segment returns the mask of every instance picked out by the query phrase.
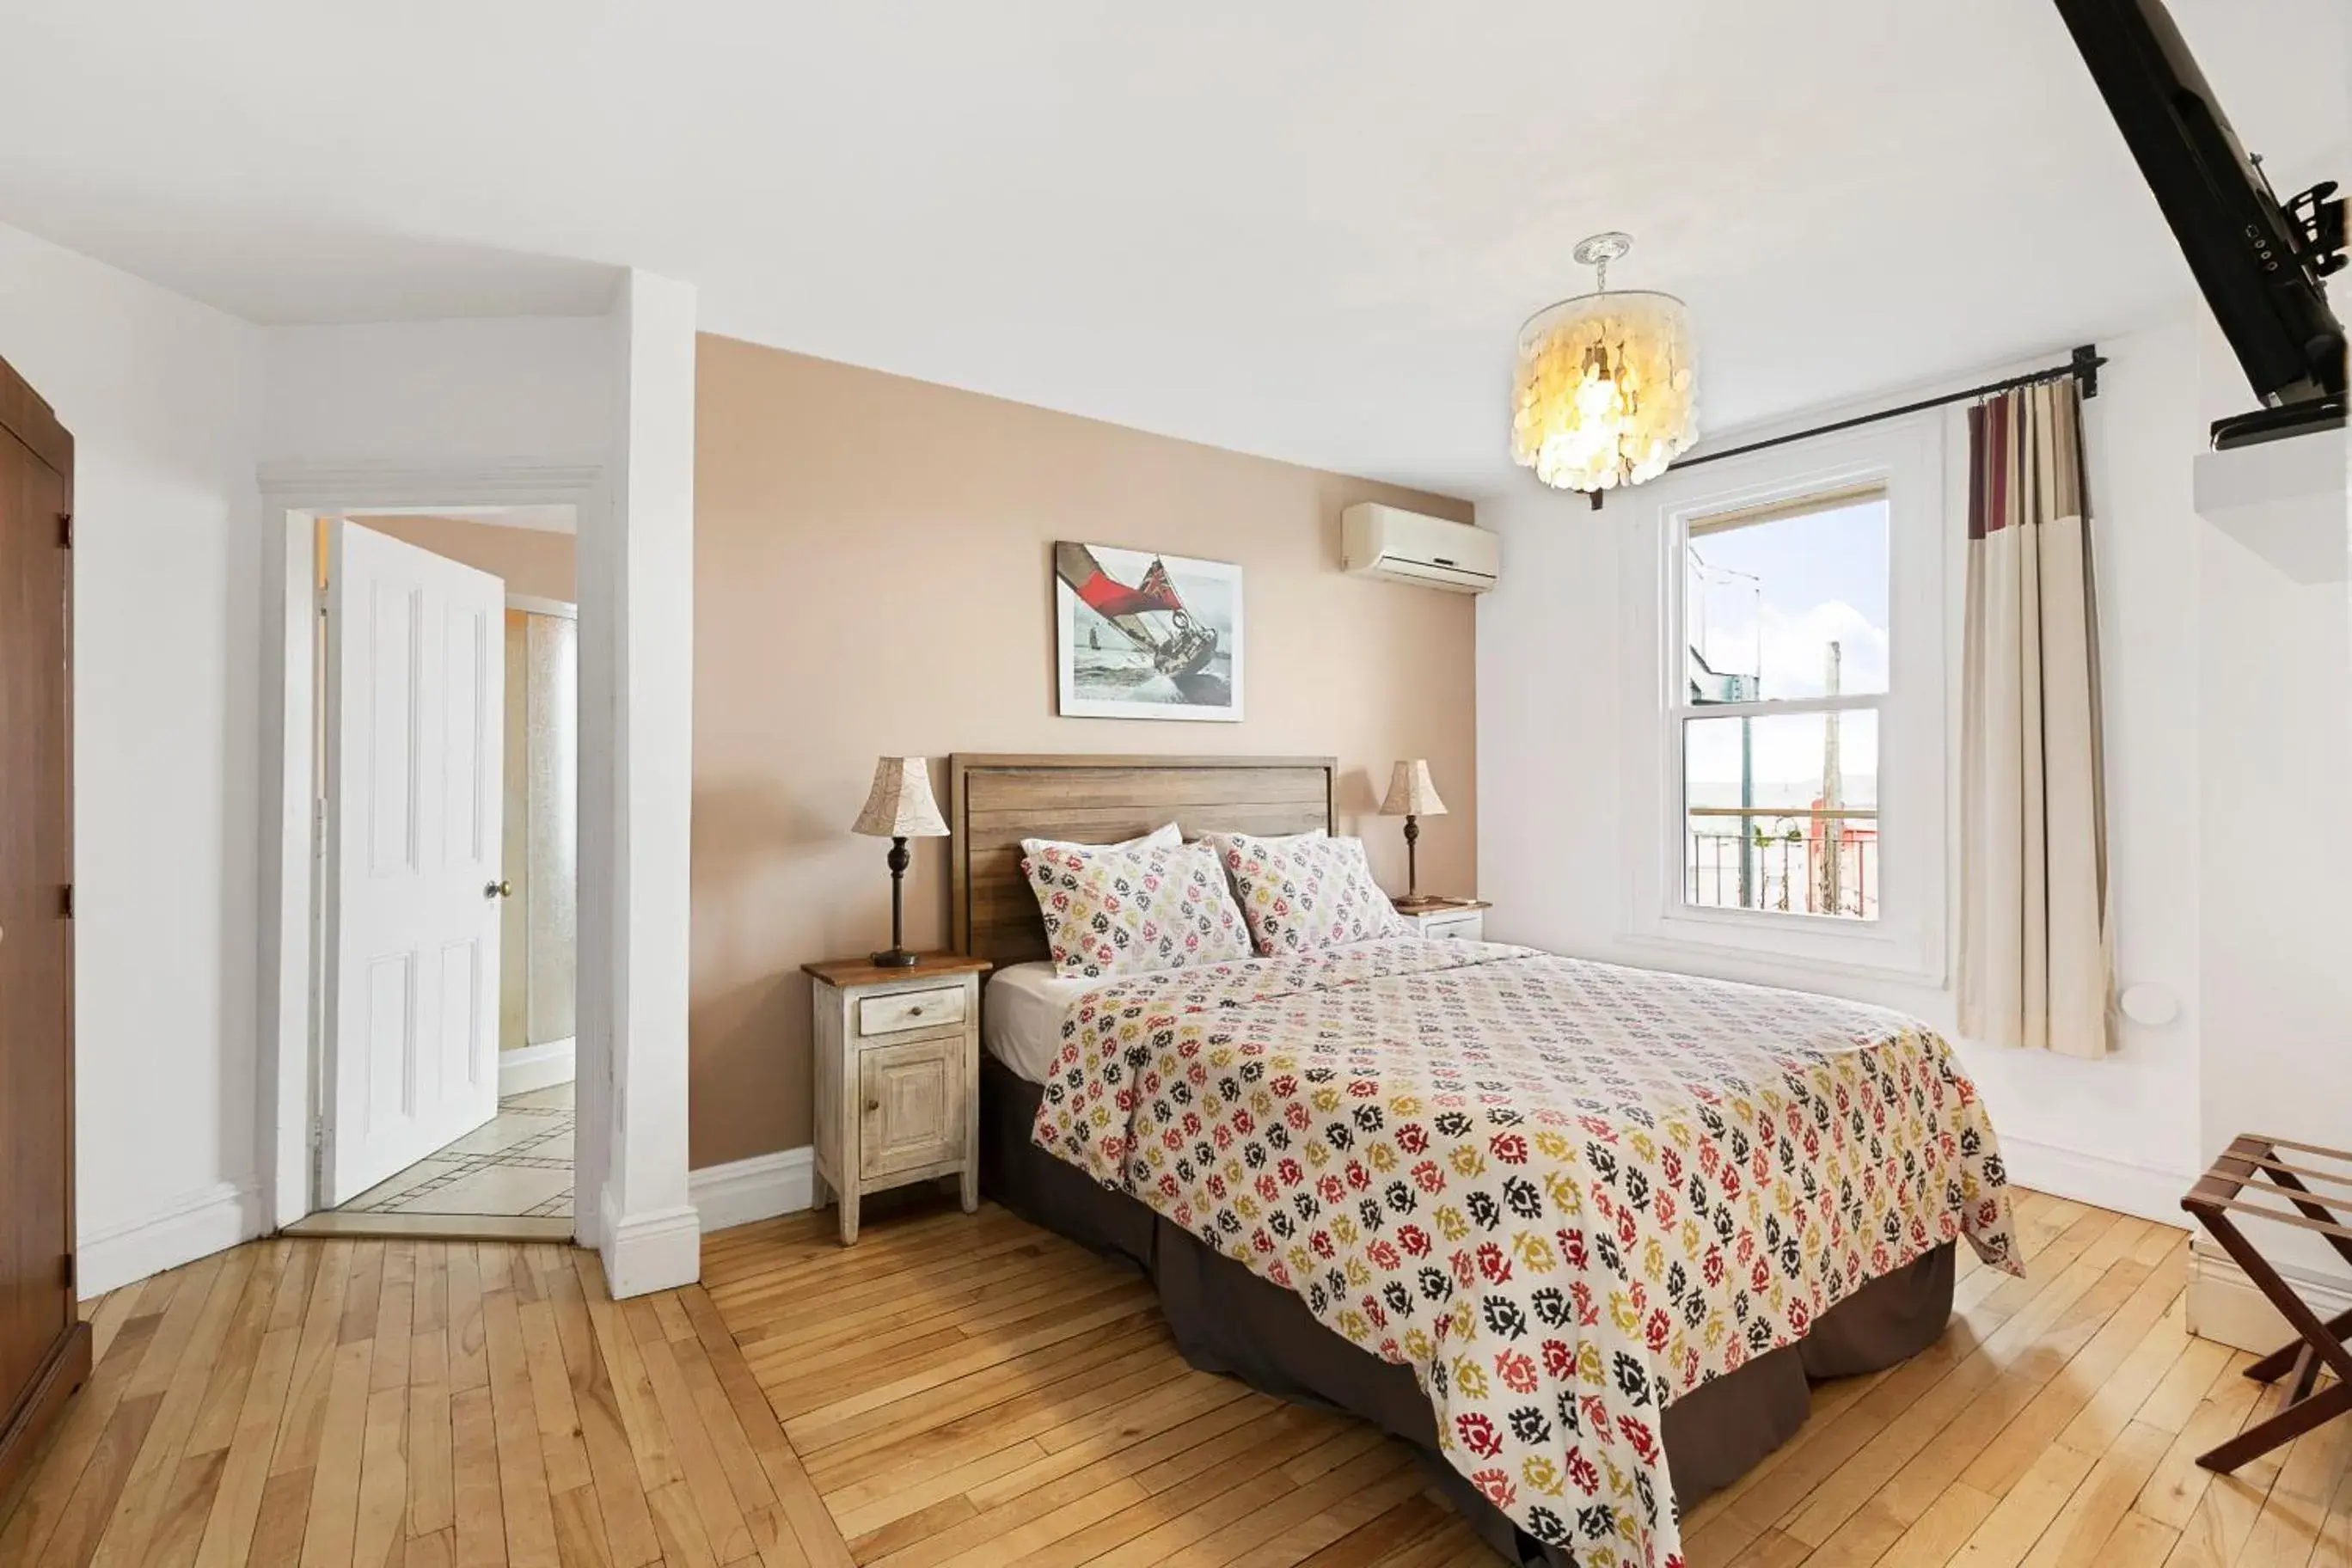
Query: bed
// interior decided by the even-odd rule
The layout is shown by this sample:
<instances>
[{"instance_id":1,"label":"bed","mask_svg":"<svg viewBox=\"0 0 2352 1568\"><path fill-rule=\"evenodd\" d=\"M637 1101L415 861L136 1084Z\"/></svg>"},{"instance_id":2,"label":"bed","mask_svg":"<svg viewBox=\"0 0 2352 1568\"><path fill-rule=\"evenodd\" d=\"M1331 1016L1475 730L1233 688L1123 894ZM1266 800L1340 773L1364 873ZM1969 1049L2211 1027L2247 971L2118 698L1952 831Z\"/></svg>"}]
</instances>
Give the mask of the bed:
<instances>
[{"instance_id":1,"label":"bed","mask_svg":"<svg viewBox=\"0 0 2352 1568\"><path fill-rule=\"evenodd\" d=\"M1919 1352L1944 1331L1961 1239L1994 1267L2017 1267L1999 1152L1974 1092L1933 1034L1895 1014L1817 997L1570 960L1505 944L1403 938L1097 983L1039 980L1045 934L1018 863L1024 836L1112 843L1176 820L1187 834L1331 829L1337 778L1329 758L956 757L950 760L951 917L955 946L999 963L983 1005L982 1189L1017 1213L1147 1270L1187 1359L1277 1394L1347 1409L1413 1443L1480 1534L1514 1562L1679 1562L1678 1511L1735 1479L1803 1423L1811 1380L1879 1369Z\"/></svg>"}]
</instances>

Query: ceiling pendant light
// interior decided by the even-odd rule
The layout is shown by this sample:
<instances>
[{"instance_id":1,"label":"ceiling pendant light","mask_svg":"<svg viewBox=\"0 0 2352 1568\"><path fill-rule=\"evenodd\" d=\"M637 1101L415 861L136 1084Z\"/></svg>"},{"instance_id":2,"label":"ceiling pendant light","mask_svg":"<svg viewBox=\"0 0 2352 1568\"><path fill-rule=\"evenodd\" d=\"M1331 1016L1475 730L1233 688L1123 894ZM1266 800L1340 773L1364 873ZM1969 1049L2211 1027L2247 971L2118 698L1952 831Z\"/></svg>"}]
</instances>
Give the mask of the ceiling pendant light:
<instances>
[{"instance_id":1,"label":"ceiling pendant light","mask_svg":"<svg viewBox=\"0 0 2352 1568\"><path fill-rule=\"evenodd\" d=\"M1591 237L1574 247L1573 259L1596 269L1596 290L1555 303L1529 319L1519 334L1514 387L1513 458L1552 488L1595 492L1653 479L1697 438L1692 343L1687 308L1675 296L1645 290L1608 291L1606 268L1633 247L1630 235L1612 231Z\"/></svg>"}]
</instances>

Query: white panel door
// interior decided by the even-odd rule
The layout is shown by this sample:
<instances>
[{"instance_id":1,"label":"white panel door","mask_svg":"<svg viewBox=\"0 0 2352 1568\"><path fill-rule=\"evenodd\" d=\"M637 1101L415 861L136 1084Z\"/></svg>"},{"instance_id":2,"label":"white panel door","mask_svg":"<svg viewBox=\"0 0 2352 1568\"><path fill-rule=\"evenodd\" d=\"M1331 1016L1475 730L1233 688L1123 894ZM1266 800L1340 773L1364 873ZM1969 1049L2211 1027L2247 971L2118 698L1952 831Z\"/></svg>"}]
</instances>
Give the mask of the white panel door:
<instances>
[{"instance_id":1,"label":"white panel door","mask_svg":"<svg viewBox=\"0 0 2352 1568\"><path fill-rule=\"evenodd\" d=\"M327 713L323 906L326 910L322 1174L327 1205L340 1205L488 1121L497 1111L502 758L504 585L500 579L340 520L330 525L325 691Z\"/></svg>"}]
</instances>

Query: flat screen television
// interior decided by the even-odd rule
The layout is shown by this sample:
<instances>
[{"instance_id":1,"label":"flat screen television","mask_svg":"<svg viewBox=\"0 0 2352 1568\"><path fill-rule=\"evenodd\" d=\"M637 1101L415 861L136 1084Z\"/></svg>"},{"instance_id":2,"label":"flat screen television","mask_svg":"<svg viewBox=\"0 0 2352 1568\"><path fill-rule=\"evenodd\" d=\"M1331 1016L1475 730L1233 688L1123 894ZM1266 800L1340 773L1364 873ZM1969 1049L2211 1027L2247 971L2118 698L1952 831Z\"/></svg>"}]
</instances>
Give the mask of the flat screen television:
<instances>
[{"instance_id":1,"label":"flat screen television","mask_svg":"<svg viewBox=\"0 0 2352 1568\"><path fill-rule=\"evenodd\" d=\"M2282 202L2242 146L2161 0L2054 0L2081 53L2172 230L2210 306L2265 408L2215 424L2213 445L2227 447L2344 425L2347 337L2321 280L2345 264L2345 205L2330 181Z\"/></svg>"}]
</instances>

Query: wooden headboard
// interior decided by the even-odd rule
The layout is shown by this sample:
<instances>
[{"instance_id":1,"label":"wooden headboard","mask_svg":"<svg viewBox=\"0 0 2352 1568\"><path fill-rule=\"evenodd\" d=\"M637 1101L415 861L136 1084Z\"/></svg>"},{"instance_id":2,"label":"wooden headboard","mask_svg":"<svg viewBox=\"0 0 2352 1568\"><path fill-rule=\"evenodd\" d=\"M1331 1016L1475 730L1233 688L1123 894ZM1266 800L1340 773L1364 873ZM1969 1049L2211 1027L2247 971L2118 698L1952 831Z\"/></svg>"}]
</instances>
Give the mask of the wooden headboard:
<instances>
[{"instance_id":1,"label":"wooden headboard","mask_svg":"<svg viewBox=\"0 0 2352 1568\"><path fill-rule=\"evenodd\" d=\"M1173 820L1190 839L1216 831L1279 835L1337 827L1333 816L1336 760L1328 757L1192 757L954 754L950 759L951 947L958 952L1006 963L1045 958L1049 954L1034 896L1022 877L1020 841L1026 837L1105 844L1138 837Z\"/></svg>"}]
</instances>

